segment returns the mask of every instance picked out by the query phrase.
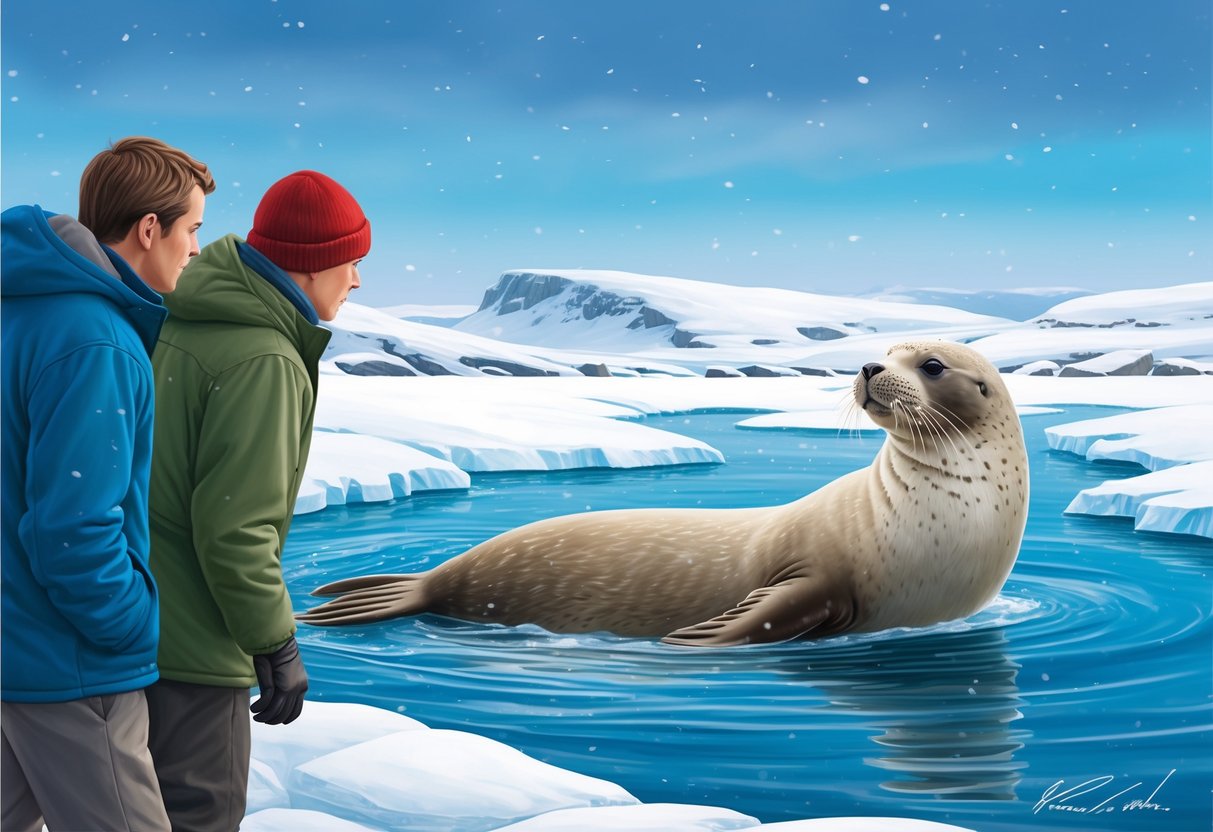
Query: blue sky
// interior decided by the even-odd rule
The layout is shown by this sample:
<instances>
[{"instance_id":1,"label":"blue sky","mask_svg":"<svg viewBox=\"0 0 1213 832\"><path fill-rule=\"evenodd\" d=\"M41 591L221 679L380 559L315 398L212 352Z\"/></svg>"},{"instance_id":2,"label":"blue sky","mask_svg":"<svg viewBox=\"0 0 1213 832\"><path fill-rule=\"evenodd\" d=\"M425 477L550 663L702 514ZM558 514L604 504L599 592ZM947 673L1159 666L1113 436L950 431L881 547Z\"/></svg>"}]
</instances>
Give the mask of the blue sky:
<instances>
[{"instance_id":1,"label":"blue sky","mask_svg":"<svg viewBox=\"0 0 1213 832\"><path fill-rule=\"evenodd\" d=\"M79 172L108 141L132 134L154 134L210 164L219 186L208 202L202 240L248 231L258 198L273 181L295 169L314 168L334 176L356 195L373 222L374 244L356 300L366 303L477 303L502 270L514 268L601 268L812 291L855 292L899 284L983 288L1066 285L1102 290L1208 280L1211 266L1210 13L1208 2L938 2L779 0L764 2L420 2L215 0L204 5L134 0L120 4L5 3L2 14L2 193L4 206L33 201L51 210L74 212Z\"/></svg>"}]
</instances>

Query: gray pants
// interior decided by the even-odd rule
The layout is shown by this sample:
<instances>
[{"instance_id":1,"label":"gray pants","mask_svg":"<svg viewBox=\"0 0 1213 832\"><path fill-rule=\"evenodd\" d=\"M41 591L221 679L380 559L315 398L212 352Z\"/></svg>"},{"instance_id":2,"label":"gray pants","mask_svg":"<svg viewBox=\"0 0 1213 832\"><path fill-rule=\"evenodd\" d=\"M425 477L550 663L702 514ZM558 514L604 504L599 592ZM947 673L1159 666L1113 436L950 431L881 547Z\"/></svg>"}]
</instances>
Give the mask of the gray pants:
<instances>
[{"instance_id":1,"label":"gray pants","mask_svg":"<svg viewBox=\"0 0 1213 832\"><path fill-rule=\"evenodd\" d=\"M149 745L164 802L174 832L231 832L238 829L246 810L251 747L250 689L200 685L162 679L147 689L150 730Z\"/></svg>"},{"instance_id":2,"label":"gray pants","mask_svg":"<svg viewBox=\"0 0 1213 832\"><path fill-rule=\"evenodd\" d=\"M0 708L0 805L0 827L7 832L38 832L44 821L50 832L93 832L115 830L168 832L170 825L160 796L148 746L148 713L143 690L57 703L4 703Z\"/></svg>"}]
</instances>

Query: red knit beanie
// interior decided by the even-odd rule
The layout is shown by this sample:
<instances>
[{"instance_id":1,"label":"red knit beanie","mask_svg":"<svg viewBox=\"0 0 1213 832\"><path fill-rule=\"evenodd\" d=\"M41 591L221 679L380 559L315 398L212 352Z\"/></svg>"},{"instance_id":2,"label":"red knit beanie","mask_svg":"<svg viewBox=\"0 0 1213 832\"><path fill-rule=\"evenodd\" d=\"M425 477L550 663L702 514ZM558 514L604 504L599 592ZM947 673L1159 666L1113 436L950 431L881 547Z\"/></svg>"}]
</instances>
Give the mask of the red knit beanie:
<instances>
[{"instance_id":1,"label":"red knit beanie","mask_svg":"<svg viewBox=\"0 0 1213 832\"><path fill-rule=\"evenodd\" d=\"M370 224L353 196L336 181L318 171L302 170L284 177L269 188L256 209L253 226L246 241L284 270L302 272L320 271L362 258L369 252L371 239Z\"/></svg>"}]
</instances>

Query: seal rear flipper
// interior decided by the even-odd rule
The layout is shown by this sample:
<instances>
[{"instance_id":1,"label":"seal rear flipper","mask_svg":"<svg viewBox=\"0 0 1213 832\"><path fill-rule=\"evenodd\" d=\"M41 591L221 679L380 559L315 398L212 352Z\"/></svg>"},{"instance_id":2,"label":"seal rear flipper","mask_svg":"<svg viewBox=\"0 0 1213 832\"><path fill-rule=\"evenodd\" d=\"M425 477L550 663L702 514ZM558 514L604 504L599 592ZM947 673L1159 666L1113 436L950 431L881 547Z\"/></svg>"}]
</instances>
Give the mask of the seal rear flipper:
<instances>
[{"instance_id":1,"label":"seal rear flipper","mask_svg":"<svg viewBox=\"0 0 1213 832\"><path fill-rule=\"evenodd\" d=\"M417 577L411 574L377 574L345 579L325 584L313 590L310 594L316 596L338 595L361 589L376 588L394 585L399 581Z\"/></svg>"},{"instance_id":2,"label":"seal rear flipper","mask_svg":"<svg viewBox=\"0 0 1213 832\"><path fill-rule=\"evenodd\" d=\"M347 585L354 589L334 599L295 616L297 621L320 626L362 624L425 612L429 604L420 580L423 575L379 575L342 581L322 587L318 590L342 591L330 588Z\"/></svg>"},{"instance_id":3,"label":"seal rear flipper","mask_svg":"<svg viewBox=\"0 0 1213 832\"><path fill-rule=\"evenodd\" d=\"M664 643L685 646L725 646L782 641L810 632L815 637L830 635L846 629L854 618L854 600L848 597L842 600L825 582L804 577L787 580L772 586L761 587L751 592L737 607L706 621L674 631L661 639Z\"/></svg>"}]
</instances>

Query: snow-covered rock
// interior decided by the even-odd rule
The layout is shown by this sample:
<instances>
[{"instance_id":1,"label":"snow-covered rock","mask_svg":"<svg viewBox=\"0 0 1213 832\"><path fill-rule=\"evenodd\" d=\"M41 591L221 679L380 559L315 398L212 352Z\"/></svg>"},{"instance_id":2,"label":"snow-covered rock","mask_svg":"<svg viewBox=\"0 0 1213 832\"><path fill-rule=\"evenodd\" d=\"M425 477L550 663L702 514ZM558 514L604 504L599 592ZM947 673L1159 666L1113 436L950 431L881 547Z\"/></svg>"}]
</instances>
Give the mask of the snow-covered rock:
<instances>
[{"instance_id":1,"label":"snow-covered rock","mask_svg":"<svg viewBox=\"0 0 1213 832\"><path fill-rule=\"evenodd\" d=\"M1140 376L1149 374L1154 364L1154 359L1150 350L1117 350L1095 357L1064 366L1057 375L1062 377L1121 376Z\"/></svg>"},{"instance_id":2,"label":"snow-covered rock","mask_svg":"<svg viewBox=\"0 0 1213 832\"><path fill-rule=\"evenodd\" d=\"M793 377L801 375L798 371L788 368L765 364L752 364L747 366L739 367L738 370L741 374L750 377L765 378L784 377Z\"/></svg>"},{"instance_id":3,"label":"snow-covered rock","mask_svg":"<svg viewBox=\"0 0 1213 832\"><path fill-rule=\"evenodd\" d=\"M1028 363L1013 371L1015 374L1041 376L1056 376L1061 368L1057 362L1049 360L1042 360Z\"/></svg>"},{"instance_id":4,"label":"snow-covered rock","mask_svg":"<svg viewBox=\"0 0 1213 832\"><path fill-rule=\"evenodd\" d=\"M1169 358L1156 363L1151 373L1153 375L1161 376L1213 374L1213 363L1205 361L1197 361L1181 358Z\"/></svg>"}]
</instances>

